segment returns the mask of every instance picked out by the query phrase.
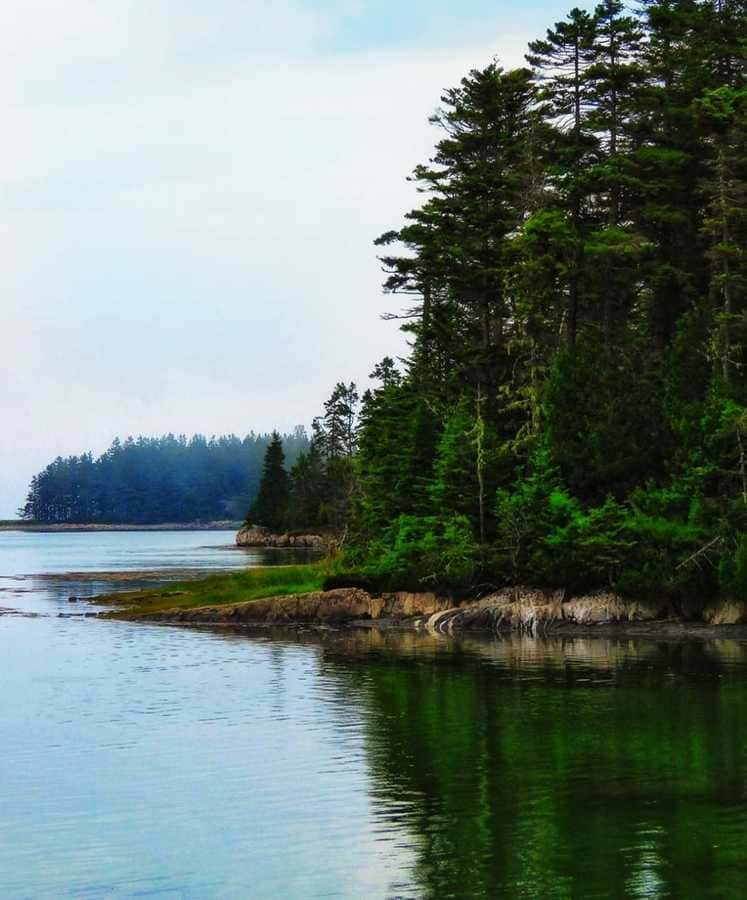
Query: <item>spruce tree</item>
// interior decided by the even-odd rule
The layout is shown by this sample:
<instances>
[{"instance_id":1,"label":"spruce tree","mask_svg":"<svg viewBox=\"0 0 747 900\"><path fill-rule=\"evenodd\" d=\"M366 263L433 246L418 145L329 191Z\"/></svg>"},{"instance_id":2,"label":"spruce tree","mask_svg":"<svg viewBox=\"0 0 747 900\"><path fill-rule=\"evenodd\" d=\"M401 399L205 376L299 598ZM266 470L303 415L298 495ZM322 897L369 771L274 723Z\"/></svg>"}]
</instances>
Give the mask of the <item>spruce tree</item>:
<instances>
[{"instance_id":1,"label":"spruce tree","mask_svg":"<svg viewBox=\"0 0 747 900\"><path fill-rule=\"evenodd\" d=\"M475 535L484 540L488 532L492 530L493 500L497 486L496 476L500 470L497 464L494 433L482 418L479 395L473 404L469 398L462 399L454 408L445 423L437 448L430 494L434 512L444 519L457 515L467 516L474 527Z\"/></svg>"},{"instance_id":2,"label":"spruce tree","mask_svg":"<svg viewBox=\"0 0 747 900\"><path fill-rule=\"evenodd\" d=\"M747 334L744 319L747 308L747 160L744 149L747 138L747 88L736 89L725 85L717 89L706 91L698 102L699 119L705 132L708 151L707 176L701 184L707 207L702 230L709 243L708 257L710 264L710 293L719 327L718 344L721 376L725 384L731 383L735 373L739 373L744 383L744 345Z\"/></svg>"},{"instance_id":3,"label":"spruce tree","mask_svg":"<svg viewBox=\"0 0 747 900\"><path fill-rule=\"evenodd\" d=\"M562 240L564 247L555 264L563 266L566 275L568 300L565 328L569 343L575 342L579 322L583 259L583 240L588 227L589 188L587 170L597 146L597 138L586 122L592 101L591 89L586 73L594 58L593 47L596 21L586 12L574 7L565 20L548 30L545 39L531 42L526 58L532 67L540 87L539 98L545 105L543 113L555 122L553 168L549 174L561 207L568 215L568 226ZM554 227L556 232L561 220L557 218Z\"/></svg>"},{"instance_id":4,"label":"spruce tree","mask_svg":"<svg viewBox=\"0 0 747 900\"><path fill-rule=\"evenodd\" d=\"M289 480L288 527L295 529L314 528L322 524L321 513L328 490L326 473L322 456L316 441L311 441L308 451L300 454L290 473Z\"/></svg>"},{"instance_id":5,"label":"spruce tree","mask_svg":"<svg viewBox=\"0 0 747 900\"><path fill-rule=\"evenodd\" d=\"M528 49L532 70L504 71L496 64L472 72L444 94L432 122L442 130L432 158L412 174L423 203L405 215L404 226L379 237L388 293L405 295L404 309L394 313L412 344L399 372L388 360L375 370L381 384L365 393L359 428L344 427L345 385L329 403L316 428L330 491L344 481L350 504L334 502L337 527L352 520L355 545L398 578L436 574L432 557L457 519L480 542L494 581L517 576L504 567L506 548L493 542L495 493L527 537L521 575L551 584L606 584L619 590L671 591L742 591L747 599L747 580L735 575L747 553L747 140L745 128L745 0L644 0L635 16L617 0L602 0L592 14L576 9Z\"/></svg>"},{"instance_id":6,"label":"spruce tree","mask_svg":"<svg viewBox=\"0 0 747 900\"><path fill-rule=\"evenodd\" d=\"M499 415L498 386L511 379L510 345L513 316L505 285L504 259L511 239L537 197L542 124L530 73L527 69L505 71L495 64L470 72L457 87L443 92L441 109L431 119L444 133L429 164L416 167L412 178L428 198L421 209L407 214L409 225L381 237L379 243L402 242L411 252L406 256L388 256L383 259L389 275L384 288L392 292L402 291L422 295L422 303L406 312L416 320L407 329L416 336L412 373L427 394L427 403L445 414L465 391L486 394L486 416L494 423Z\"/></svg>"},{"instance_id":7,"label":"spruce tree","mask_svg":"<svg viewBox=\"0 0 747 900\"><path fill-rule=\"evenodd\" d=\"M355 522L358 533L374 539L402 514L427 515L430 510L429 488L431 483L438 427L435 417L420 397L413 379L403 379L387 367L377 366L372 377L382 378L382 385L367 393L362 411L359 444L356 465L360 486L355 506Z\"/></svg>"},{"instance_id":8,"label":"spruce tree","mask_svg":"<svg viewBox=\"0 0 747 900\"><path fill-rule=\"evenodd\" d=\"M263 526L275 531L280 531L286 524L289 490L289 481L285 466L285 457L282 441L278 432L273 432L271 441L265 453L261 481L257 496L249 511L247 520L253 524Z\"/></svg>"}]
</instances>

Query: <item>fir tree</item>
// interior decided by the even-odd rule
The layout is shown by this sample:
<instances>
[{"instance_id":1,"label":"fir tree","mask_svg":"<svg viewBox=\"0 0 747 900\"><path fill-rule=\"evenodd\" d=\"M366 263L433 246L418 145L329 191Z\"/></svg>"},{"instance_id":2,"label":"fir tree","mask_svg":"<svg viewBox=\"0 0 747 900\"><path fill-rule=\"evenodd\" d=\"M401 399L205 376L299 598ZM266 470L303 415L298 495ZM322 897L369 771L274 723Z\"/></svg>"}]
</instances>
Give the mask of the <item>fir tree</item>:
<instances>
[{"instance_id":1,"label":"fir tree","mask_svg":"<svg viewBox=\"0 0 747 900\"><path fill-rule=\"evenodd\" d=\"M264 526L274 531L281 531L286 523L289 492L289 481L285 466L285 457L282 441L278 432L273 432L271 441L266 450L263 465L262 476L257 496L249 511L247 521L253 524Z\"/></svg>"},{"instance_id":2,"label":"fir tree","mask_svg":"<svg viewBox=\"0 0 747 900\"><path fill-rule=\"evenodd\" d=\"M592 102L592 92L587 72L594 58L595 20L586 12L574 7L566 19L547 31L545 40L530 42L527 58L540 85L539 99L546 104L543 111L557 124L554 139L554 164L550 174L553 186L560 200L560 206L568 215L566 233L562 240L564 246L555 256L554 268L561 266L565 276L568 300L565 326L569 343L575 342L579 322L583 259L583 240L589 224L589 189L587 169L593 159L598 142L587 122ZM557 243L548 249L556 249Z\"/></svg>"}]
</instances>

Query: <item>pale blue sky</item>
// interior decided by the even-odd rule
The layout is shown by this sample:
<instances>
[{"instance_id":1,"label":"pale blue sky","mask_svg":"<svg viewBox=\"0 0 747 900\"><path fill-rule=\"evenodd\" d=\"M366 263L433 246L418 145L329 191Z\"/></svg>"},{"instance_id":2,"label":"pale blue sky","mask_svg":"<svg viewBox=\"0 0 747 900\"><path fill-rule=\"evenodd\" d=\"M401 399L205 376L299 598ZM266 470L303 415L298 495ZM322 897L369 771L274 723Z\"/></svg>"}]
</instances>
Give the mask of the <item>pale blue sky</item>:
<instances>
[{"instance_id":1,"label":"pale blue sky","mask_svg":"<svg viewBox=\"0 0 747 900\"><path fill-rule=\"evenodd\" d=\"M364 381L374 362L403 348L395 328L377 318L392 302L382 296L373 240L416 202L405 176L427 156L436 136L427 122L442 89L497 55L506 66L521 64L526 42L566 13L572 4L432 0L407 3L317 0L8 0L0 33L0 98L4 138L0 148L0 356L5 374L0 384L0 516L10 516L22 500L29 478L55 455L105 449L115 435L173 432L237 433L310 423L336 379Z\"/></svg>"}]
</instances>

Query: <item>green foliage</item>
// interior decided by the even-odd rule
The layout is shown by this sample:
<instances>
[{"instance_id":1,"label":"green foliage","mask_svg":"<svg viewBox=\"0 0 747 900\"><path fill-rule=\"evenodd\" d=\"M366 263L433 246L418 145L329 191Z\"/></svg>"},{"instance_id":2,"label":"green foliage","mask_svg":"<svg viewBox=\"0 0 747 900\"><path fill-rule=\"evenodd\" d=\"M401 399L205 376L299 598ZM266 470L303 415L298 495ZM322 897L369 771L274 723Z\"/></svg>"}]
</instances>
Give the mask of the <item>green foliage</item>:
<instances>
[{"instance_id":1,"label":"green foliage","mask_svg":"<svg viewBox=\"0 0 747 900\"><path fill-rule=\"evenodd\" d=\"M287 497L284 503L281 496L275 500L278 518L286 529L292 530L320 528L341 532L347 525L356 488L354 456L357 450L359 425L359 397L356 384L339 382L334 387L330 397L324 405L324 414L313 421L313 436L306 452L300 454L289 474Z\"/></svg>"},{"instance_id":2,"label":"green foliage","mask_svg":"<svg viewBox=\"0 0 747 900\"><path fill-rule=\"evenodd\" d=\"M247 521L253 524L265 526L273 531L283 530L287 520L287 510L289 495L289 481L285 466L285 459L282 442L279 434L275 431L266 451L263 466L262 478L257 496L248 513Z\"/></svg>"},{"instance_id":3,"label":"green foliage","mask_svg":"<svg viewBox=\"0 0 747 900\"><path fill-rule=\"evenodd\" d=\"M359 448L356 460L359 488L355 498L354 525L358 537L365 540L376 536L402 514L417 515L427 513L437 430L435 418L414 390L412 383L378 367L372 377L384 376L382 385L364 397L359 434Z\"/></svg>"},{"instance_id":4,"label":"green foliage","mask_svg":"<svg viewBox=\"0 0 747 900\"><path fill-rule=\"evenodd\" d=\"M511 580L577 591L618 586L622 570L630 560L636 541L628 525L625 508L609 497L602 505L584 509L562 484L557 469L550 464L546 449L535 454L531 475L519 480L513 490L500 490L497 497L500 549Z\"/></svg>"},{"instance_id":5,"label":"green foliage","mask_svg":"<svg viewBox=\"0 0 747 900\"><path fill-rule=\"evenodd\" d=\"M497 570L505 573L508 580L516 582L527 581L549 584L556 583L555 565L550 560L544 543L549 536L569 523L578 513L578 504L562 486L558 470L551 464L547 450L542 447L535 452L529 474L519 479L512 489L498 489L496 507L498 527L497 542Z\"/></svg>"},{"instance_id":6,"label":"green foliage","mask_svg":"<svg viewBox=\"0 0 747 900\"><path fill-rule=\"evenodd\" d=\"M446 522L457 516L479 541L481 577L583 590L594 586L683 602L721 590L741 595L741 536L747 532L747 177L744 54L746 18L742 4L644 2L634 15L617 0L604 0L591 13L575 10L528 48L532 70L475 69L443 97L433 121L443 132L430 164L417 167L413 176L425 201L406 215L404 227L381 236L379 246L404 245L406 254L387 251L385 289L417 297L402 315L413 346L402 375L373 392L365 405L356 505L359 515L352 553L361 561L385 557L391 577L417 581L438 568L432 558ZM424 410L429 423L427 450L417 448L411 424Z\"/></svg>"},{"instance_id":7,"label":"green foliage","mask_svg":"<svg viewBox=\"0 0 747 900\"><path fill-rule=\"evenodd\" d=\"M97 598L101 602L115 603L126 609L108 614L112 618L140 615L145 616L168 609L189 608L239 603L276 596L304 593L320 589L328 572L329 564L323 561L302 565L263 566L236 572L216 574L204 579L173 583L160 587L130 592L121 592Z\"/></svg>"},{"instance_id":8,"label":"green foliage","mask_svg":"<svg viewBox=\"0 0 747 900\"><path fill-rule=\"evenodd\" d=\"M302 452L290 472L289 494L286 519L289 528L312 528L324 525L324 506L326 498L328 481L326 467L317 442L312 440L307 452Z\"/></svg>"},{"instance_id":9,"label":"green foliage","mask_svg":"<svg viewBox=\"0 0 747 900\"><path fill-rule=\"evenodd\" d=\"M584 500L602 500L608 493L620 497L643 480L659 477L664 469L662 454L667 440L661 408L662 391L658 369L641 372L636 363L640 356L640 349L634 340L607 350L587 336L556 356L545 387L546 440L553 458L557 463L570 490Z\"/></svg>"},{"instance_id":10,"label":"green foliage","mask_svg":"<svg viewBox=\"0 0 747 900\"><path fill-rule=\"evenodd\" d=\"M620 587L620 574L631 558L634 542L626 526L625 511L614 499L608 498L603 505L585 510L575 509L567 522L546 537L544 543L549 560L554 564L555 581L573 591L602 587Z\"/></svg>"},{"instance_id":11,"label":"green foliage","mask_svg":"<svg viewBox=\"0 0 747 900\"><path fill-rule=\"evenodd\" d=\"M624 504L609 497L600 505L584 507L562 484L558 470L550 464L546 449L536 452L531 472L511 489L497 492L497 509L499 525L497 569L506 579L577 591L603 588L645 599L664 595L687 598L701 593L701 602L713 592L715 584L714 556L698 551L708 543L709 531L701 525L702 509L700 498L676 487L660 489L651 486L635 490Z\"/></svg>"},{"instance_id":12,"label":"green foliage","mask_svg":"<svg viewBox=\"0 0 747 900\"><path fill-rule=\"evenodd\" d=\"M227 519L241 520L257 493L265 451L272 437L251 432L242 439L234 435L208 438L198 434L189 439L171 434L158 438L116 439L108 450L96 459L89 453L56 460L33 478L25 506L20 512L24 519L48 523L116 523L129 524L178 523ZM299 425L292 433L281 436L289 461L293 462L310 444L305 429Z\"/></svg>"},{"instance_id":13,"label":"green foliage","mask_svg":"<svg viewBox=\"0 0 747 900\"><path fill-rule=\"evenodd\" d=\"M505 70L494 61L443 92L432 122L440 132L433 154L411 176L423 201L375 243L384 250L385 291L410 298L397 317L411 345L407 359L384 358L373 371L375 386L360 398L356 384L338 382L315 423L312 441L287 475L274 445L254 512L263 524L332 529L344 544L344 565L373 584L467 590L480 578L492 583L521 581L579 591L599 587L683 603L717 593L745 597L747 502L747 100L744 63L747 17L742 3L643 1L635 14L618 0L601 0L592 12L575 9L529 46L528 68Z\"/></svg>"},{"instance_id":14,"label":"green foliage","mask_svg":"<svg viewBox=\"0 0 747 900\"><path fill-rule=\"evenodd\" d=\"M478 497L479 488L477 474L477 421L466 400L461 400L447 419L438 444L434 466L434 479L429 491L433 507L439 515L464 515L475 519L479 504Z\"/></svg>"},{"instance_id":15,"label":"green foliage","mask_svg":"<svg viewBox=\"0 0 747 900\"><path fill-rule=\"evenodd\" d=\"M420 517L402 515L384 532L380 539L371 543L365 554L370 561L364 570L379 586L433 590L464 590L474 583L480 571L481 550L473 535L471 524L465 516L442 518L434 516Z\"/></svg>"}]
</instances>

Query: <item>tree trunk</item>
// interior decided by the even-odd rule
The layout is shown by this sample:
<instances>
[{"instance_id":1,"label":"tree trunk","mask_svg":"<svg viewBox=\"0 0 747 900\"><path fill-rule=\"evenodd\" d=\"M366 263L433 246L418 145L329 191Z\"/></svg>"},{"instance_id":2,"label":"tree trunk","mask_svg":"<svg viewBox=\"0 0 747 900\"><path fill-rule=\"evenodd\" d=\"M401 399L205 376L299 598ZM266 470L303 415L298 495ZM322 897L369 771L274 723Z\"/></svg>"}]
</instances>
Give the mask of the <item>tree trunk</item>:
<instances>
[{"instance_id":1,"label":"tree trunk","mask_svg":"<svg viewBox=\"0 0 747 900\"><path fill-rule=\"evenodd\" d=\"M721 147L718 154L717 163L718 201L721 221L721 241L723 249L721 255L721 307L723 316L720 327L720 348L722 375L725 383L730 383L730 321L733 306L730 280L731 276L728 249L730 242L730 233L728 219L728 208L725 150Z\"/></svg>"},{"instance_id":2,"label":"tree trunk","mask_svg":"<svg viewBox=\"0 0 747 900\"><path fill-rule=\"evenodd\" d=\"M476 403L477 420L476 425L476 470L478 485L479 529L480 542L485 543L485 505L484 472L484 422L482 414L482 404L484 400L481 385L478 383Z\"/></svg>"}]
</instances>

